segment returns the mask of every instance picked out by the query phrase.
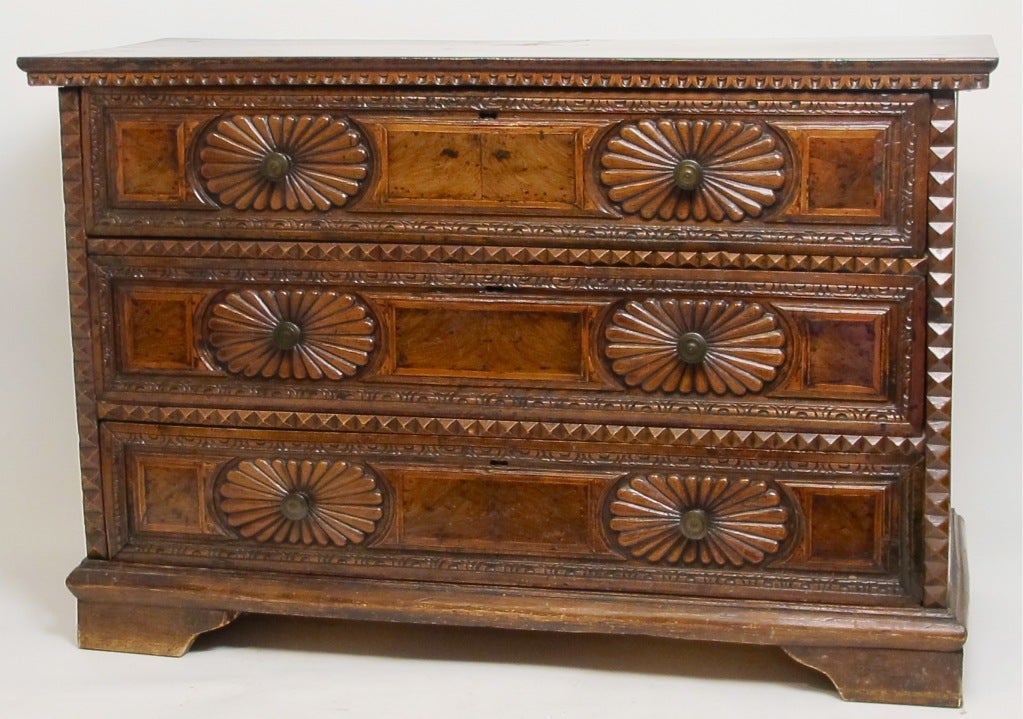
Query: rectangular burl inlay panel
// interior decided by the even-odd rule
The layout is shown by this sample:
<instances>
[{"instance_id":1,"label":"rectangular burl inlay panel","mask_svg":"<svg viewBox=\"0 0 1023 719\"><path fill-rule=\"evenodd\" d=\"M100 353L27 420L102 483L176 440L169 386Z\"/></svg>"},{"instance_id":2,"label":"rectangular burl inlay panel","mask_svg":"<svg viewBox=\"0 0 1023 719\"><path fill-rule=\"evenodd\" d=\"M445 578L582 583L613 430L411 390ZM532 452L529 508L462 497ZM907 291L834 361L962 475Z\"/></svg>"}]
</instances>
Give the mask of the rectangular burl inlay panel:
<instances>
[{"instance_id":1,"label":"rectangular burl inlay panel","mask_svg":"<svg viewBox=\"0 0 1023 719\"><path fill-rule=\"evenodd\" d=\"M494 552L591 553L597 547L590 524L595 513L592 499L593 479L546 475L533 472L499 472L452 470L395 470L388 474L396 486L398 514L394 531L396 543L407 548L438 548Z\"/></svg>"},{"instance_id":2,"label":"rectangular burl inlay panel","mask_svg":"<svg viewBox=\"0 0 1023 719\"><path fill-rule=\"evenodd\" d=\"M459 303L435 302L421 304L396 304L394 308L392 373L396 375L501 379L585 380L588 374L584 348L589 312L580 308L544 309L536 305Z\"/></svg>"},{"instance_id":3,"label":"rectangular burl inlay panel","mask_svg":"<svg viewBox=\"0 0 1023 719\"><path fill-rule=\"evenodd\" d=\"M892 533L891 523L896 512L899 501L894 485L890 483L873 484L796 485L792 487L802 505L807 529L794 551L789 566L826 567L856 571L885 571L888 560L889 544ZM909 474L903 476L903 481L909 481Z\"/></svg>"},{"instance_id":4,"label":"rectangular burl inlay panel","mask_svg":"<svg viewBox=\"0 0 1023 719\"><path fill-rule=\"evenodd\" d=\"M193 315L198 298L195 293L187 292L134 290L122 294L120 303L121 351L121 361L126 371L178 370L191 371L196 365L195 332Z\"/></svg>"},{"instance_id":5,"label":"rectangular burl inlay panel","mask_svg":"<svg viewBox=\"0 0 1023 719\"><path fill-rule=\"evenodd\" d=\"M566 127L553 122L541 125L511 122L498 125L416 124L390 123L369 126L376 133L383 148L382 171L385 179L377 190L376 199L381 205L426 205L462 213L468 207L493 210L507 207L558 208L577 208L583 205L582 157L585 137L594 132L576 126Z\"/></svg>"},{"instance_id":6,"label":"rectangular burl inlay panel","mask_svg":"<svg viewBox=\"0 0 1023 719\"><path fill-rule=\"evenodd\" d=\"M142 532L202 534L206 531L205 468L202 463L191 460L166 457L138 457L128 479L134 495L135 525Z\"/></svg>"}]
</instances>

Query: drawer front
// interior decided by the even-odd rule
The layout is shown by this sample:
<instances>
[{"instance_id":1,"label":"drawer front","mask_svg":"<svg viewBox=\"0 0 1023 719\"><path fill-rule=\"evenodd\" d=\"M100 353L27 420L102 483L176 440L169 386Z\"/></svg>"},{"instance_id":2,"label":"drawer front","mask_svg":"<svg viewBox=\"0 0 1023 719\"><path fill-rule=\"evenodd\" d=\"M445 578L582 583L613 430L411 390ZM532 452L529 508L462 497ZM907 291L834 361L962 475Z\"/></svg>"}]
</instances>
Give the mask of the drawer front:
<instances>
[{"instance_id":1,"label":"drawer front","mask_svg":"<svg viewBox=\"0 0 1023 719\"><path fill-rule=\"evenodd\" d=\"M86 93L88 177L91 195L89 226L93 234L173 236L261 236L359 239L413 236L447 244L515 236L517 242L542 243L553 237L569 245L642 247L787 251L799 244L814 252L898 256L918 255L924 235L925 95L857 96L702 94L586 97L465 92L441 96L407 96L382 90L374 96L342 89L313 93L292 89L257 95L241 91L110 90Z\"/></svg>"},{"instance_id":2,"label":"drawer front","mask_svg":"<svg viewBox=\"0 0 1023 719\"><path fill-rule=\"evenodd\" d=\"M667 461L648 446L596 446L584 453L568 442L544 446L507 440L309 433L106 423L102 433L108 532L117 560L263 569L339 575L714 596L821 598L842 602L897 604L911 601L916 594L915 547L907 516L919 494L920 470L912 464L865 464L856 456L745 459L676 453Z\"/></svg>"},{"instance_id":3,"label":"drawer front","mask_svg":"<svg viewBox=\"0 0 1023 719\"><path fill-rule=\"evenodd\" d=\"M596 270L515 274L503 267L482 273L395 272L384 265L339 271L333 264L316 269L265 263L258 269L179 261L172 267L139 258L97 258L91 267L102 330L102 400L131 404L168 404L308 411L654 424L665 426L856 432L909 436L918 433L921 409L922 313L923 291L921 278L741 272L645 272L611 278Z\"/></svg>"}]
</instances>

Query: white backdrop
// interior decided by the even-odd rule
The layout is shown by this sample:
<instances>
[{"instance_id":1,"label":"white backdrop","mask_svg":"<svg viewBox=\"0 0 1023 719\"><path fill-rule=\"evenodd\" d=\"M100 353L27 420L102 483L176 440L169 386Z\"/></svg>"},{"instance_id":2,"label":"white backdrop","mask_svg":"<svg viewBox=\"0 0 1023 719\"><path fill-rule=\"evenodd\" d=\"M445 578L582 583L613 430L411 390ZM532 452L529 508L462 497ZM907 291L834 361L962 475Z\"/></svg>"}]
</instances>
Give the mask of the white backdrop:
<instances>
[{"instance_id":1,"label":"white backdrop","mask_svg":"<svg viewBox=\"0 0 1023 719\"><path fill-rule=\"evenodd\" d=\"M1018 0L860 0L853 2L732 0L728 3L525 0L497 5L439 0L408 2L181 0L165 5L142 2L37 0L4 5L0 69L0 200L3 210L0 274L0 412L0 718L124 716L264 716L310 712L332 716L565 717L638 715L892 717L949 716L936 710L841 704L820 677L787 661L777 650L650 640L287 620L248 619L201 642L200 649L179 660L77 651L74 642L74 603L61 581L83 554L63 251L56 96L53 88L27 88L14 57L119 45L162 37L543 39L603 38L772 37L993 34L1002 58L989 90L961 95L955 357L954 504L967 520L972 579L971 637L966 647L966 715L1004 719L1020 715L1020 4Z\"/></svg>"}]
</instances>

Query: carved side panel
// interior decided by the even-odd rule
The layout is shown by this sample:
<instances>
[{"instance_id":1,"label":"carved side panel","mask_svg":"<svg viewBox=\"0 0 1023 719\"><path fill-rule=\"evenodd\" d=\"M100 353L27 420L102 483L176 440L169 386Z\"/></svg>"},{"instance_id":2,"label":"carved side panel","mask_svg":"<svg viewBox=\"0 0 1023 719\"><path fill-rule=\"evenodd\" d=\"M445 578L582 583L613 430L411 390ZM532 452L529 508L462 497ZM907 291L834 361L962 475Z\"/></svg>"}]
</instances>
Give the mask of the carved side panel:
<instances>
[{"instance_id":1,"label":"carved side panel","mask_svg":"<svg viewBox=\"0 0 1023 719\"><path fill-rule=\"evenodd\" d=\"M80 454L80 464L87 549L89 557L108 557L97 418L93 333L90 297L90 281L86 250L85 223L85 188L83 182L83 156L80 90L61 88L59 93L61 132L61 146L69 286L70 313Z\"/></svg>"},{"instance_id":2,"label":"carved side panel","mask_svg":"<svg viewBox=\"0 0 1023 719\"><path fill-rule=\"evenodd\" d=\"M956 112L954 94L933 97L930 122L928 193L928 260L926 428L926 478L924 490L923 517L924 605L929 606L947 606L951 510L950 501L952 366L953 275Z\"/></svg>"}]
</instances>

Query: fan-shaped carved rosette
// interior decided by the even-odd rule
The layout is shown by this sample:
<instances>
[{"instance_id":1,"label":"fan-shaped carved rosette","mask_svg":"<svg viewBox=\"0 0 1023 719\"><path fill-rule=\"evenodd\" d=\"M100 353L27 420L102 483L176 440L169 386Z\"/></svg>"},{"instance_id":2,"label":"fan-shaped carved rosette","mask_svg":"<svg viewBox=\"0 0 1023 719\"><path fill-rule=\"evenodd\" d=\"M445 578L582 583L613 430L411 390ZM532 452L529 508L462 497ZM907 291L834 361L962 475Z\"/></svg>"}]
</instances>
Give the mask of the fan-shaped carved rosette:
<instances>
[{"instance_id":1,"label":"fan-shaped carved rosette","mask_svg":"<svg viewBox=\"0 0 1023 719\"><path fill-rule=\"evenodd\" d=\"M203 139L199 155L199 174L205 180L207 189L221 203L242 210L325 210L343 206L358 192L368 173L368 150L359 132L344 118L321 115L235 115L219 120Z\"/></svg>"},{"instance_id":2,"label":"fan-shaped carved rosette","mask_svg":"<svg viewBox=\"0 0 1023 719\"><path fill-rule=\"evenodd\" d=\"M773 380L785 358L783 334L774 315L758 304L738 301L659 298L629 302L615 312L605 330L605 354L611 362L611 368L628 386L640 388L647 392L732 394L739 395L762 390L765 384Z\"/></svg>"},{"instance_id":3,"label":"fan-shaped carved rosette","mask_svg":"<svg viewBox=\"0 0 1023 719\"><path fill-rule=\"evenodd\" d=\"M375 323L367 307L355 296L329 291L307 290L247 290L230 293L212 307L208 324L208 341L216 358L228 371L248 377L275 377L285 379L341 379L353 376L366 363L375 346Z\"/></svg>"},{"instance_id":4,"label":"fan-shaped carved rosette","mask_svg":"<svg viewBox=\"0 0 1023 719\"><path fill-rule=\"evenodd\" d=\"M620 485L609 504L610 528L619 547L631 556L655 563L744 566L760 564L778 552L789 533L790 510L784 505L780 491L769 482L760 480L651 474L632 476Z\"/></svg>"},{"instance_id":5,"label":"fan-shaped carved rosette","mask_svg":"<svg viewBox=\"0 0 1023 719\"><path fill-rule=\"evenodd\" d=\"M646 219L738 221L746 217L759 217L765 208L775 203L778 191L785 185L784 157L773 133L760 123L722 120L677 120L661 119L623 124L609 140L600 158L603 170L600 175L609 199L625 213Z\"/></svg>"},{"instance_id":6,"label":"fan-shaped carved rosette","mask_svg":"<svg viewBox=\"0 0 1023 719\"><path fill-rule=\"evenodd\" d=\"M302 461L276 459L243 460L223 474L216 491L217 505L227 524L244 538L265 542L328 546L342 546L363 543L374 531L383 515L383 496L378 479L366 465L341 461Z\"/></svg>"}]
</instances>

